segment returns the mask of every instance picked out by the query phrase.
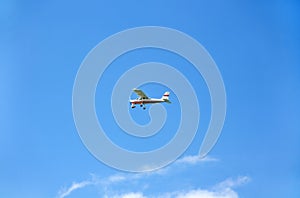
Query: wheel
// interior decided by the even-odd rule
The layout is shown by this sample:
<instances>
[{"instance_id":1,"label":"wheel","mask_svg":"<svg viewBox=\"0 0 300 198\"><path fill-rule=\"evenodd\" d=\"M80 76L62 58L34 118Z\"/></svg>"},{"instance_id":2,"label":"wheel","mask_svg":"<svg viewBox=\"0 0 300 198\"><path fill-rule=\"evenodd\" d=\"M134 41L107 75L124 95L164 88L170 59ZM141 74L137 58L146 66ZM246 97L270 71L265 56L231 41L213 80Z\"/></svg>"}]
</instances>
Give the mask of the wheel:
<instances>
[{"instance_id":1,"label":"wheel","mask_svg":"<svg viewBox=\"0 0 300 198\"><path fill-rule=\"evenodd\" d=\"M143 107L143 104L140 104L140 107Z\"/></svg>"},{"instance_id":2,"label":"wheel","mask_svg":"<svg viewBox=\"0 0 300 198\"><path fill-rule=\"evenodd\" d=\"M147 107L143 107L144 111L146 108Z\"/></svg>"}]
</instances>

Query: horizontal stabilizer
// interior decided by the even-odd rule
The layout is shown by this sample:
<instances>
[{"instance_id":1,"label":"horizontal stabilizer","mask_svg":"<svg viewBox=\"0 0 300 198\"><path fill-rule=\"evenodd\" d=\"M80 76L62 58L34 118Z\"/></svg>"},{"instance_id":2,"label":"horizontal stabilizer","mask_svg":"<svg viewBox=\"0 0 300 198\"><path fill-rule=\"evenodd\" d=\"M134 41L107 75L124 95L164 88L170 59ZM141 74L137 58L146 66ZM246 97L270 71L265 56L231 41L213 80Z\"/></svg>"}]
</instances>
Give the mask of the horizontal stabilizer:
<instances>
[{"instance_id":1,"label":"horizontal stabilizer","mask_svg":"<svg viewBox=\"0 0 300 198\"><path fill-rule=\"evenodd\" d=\"M164 101L165 102L170 104L172 102L168 99L163 99Z\"/></svg>"}]
</instances>

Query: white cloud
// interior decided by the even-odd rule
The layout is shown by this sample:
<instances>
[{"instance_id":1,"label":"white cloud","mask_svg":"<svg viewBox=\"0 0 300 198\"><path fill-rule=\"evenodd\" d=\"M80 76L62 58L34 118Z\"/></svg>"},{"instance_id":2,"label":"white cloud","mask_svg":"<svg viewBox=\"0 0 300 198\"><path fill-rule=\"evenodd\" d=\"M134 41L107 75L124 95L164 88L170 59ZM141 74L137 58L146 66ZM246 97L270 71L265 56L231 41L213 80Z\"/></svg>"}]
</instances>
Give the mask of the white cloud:
<instances>
[{"instance_id":1,"label":"white cloud","mask_svg":"<svg viewBox=\"0 0 300 198\"><path fill-rule=\"evenodd\" d=\"M113 196L113 198L157 198L157 197L160 198L238 198L238 197L237 193L231 190L231 191L226 190L228 191L217 192L205 190L198 189L196 190L192 190L184 192L171 192L159 195L154 195L146 196L142 193L141 192L137 193L129 193L121 195Z\"/></svg>"},{"instance_id":2,"label":"white cloud","mask_svg":"<svg viewBox=\"0 0 300 198\"><path fill-rule=\"evenodd\" d=\"M219 161L219 159L208 156L204 157L200 157L199 155L188 155L190 156L185 156L178 159L172 164L172 162L169 166L163 167L165 168L160 168L155 170L156 167L157 169L157 165L153 164L150 164L144 165L138 169L140 170L138 171L142 172L146 173L146 172L150 173L154 173L161 170L166 169L166 167L169 167L176 164L179 165L179 164L186 165L195 165L201 163L208 162L212 162ZM153 170L154 171L149 171L149 170Z\"/></svg>"},{"instance_id":3,"label":"white cloud","mask_svg":"<svg viewBox=\"0 0 300 198\"><path fill-rule=\"evenodd\" d=\"M207 157L201 158L200 156L196 155L191 155L193 156L186 156L177 160L175 163L178 164L189 164L194 165L199 163L206 162L218 161L218 159L206 156Z\"/></svg>"},{"instance_id":4,"label":"white cloud","mask_svg":"<svg viewBox=\"0 0 300 198\"><path fill-rule=\"evenodd\" d=\"M89 185L94 184L90 181L84 181L82 182L77 183L75 182L68 188L67 188L60 190L59 194L58 192L58 196L59 198L63 198L65 197L72 193L74 191L78 189L83 188Z\"/></svg>"},{"instance_id":5,"label":"white cloud","mask_svg":"<svg viewBox=\"0 0 300 198\"><path fill-rule=\"evenodd\" d=\"M174 197L179 198L200 198L198 197L205 198L237 198L239 197L237 192L232 189L236 187L245 184L250 181L250 178L246 176L241 176L243 177L239 177L236 179L229 178L224 181L217 184L211 189L203 189L189 190L191 191L177 193Z\"/></svg>"},{"instance_id":6,"label":"white cloud","mask_svg":"<svg viewBox=\"0 0 300 198\"><path fill-rule=\"evenodd\" d=\"M222 182L217 185L216 188L224 189L227 188L231 188L235 187L248 183L250 180L250 178L246 176L241 176L236 179L229 178Z\"/></svg>"},{"instance_id":7,"label":"white cloud","mask_svg":"<svg viewBox=\"0 0 300 198\"><path fill-rule=\"evenodd\" d=\"M101 179L97 176L94 174L90 174L92 177L92 179L79 182L73 182L71 186L67 188L65 187L58 192L58 198L64 198L71 194L74 191L85 187L90 185L99 186L97 185L104 187L102 188L106 188L106 186L109 186L119 182L120 182L131 179L129 177L125 177L125 173L124 175L118 174L112 175L106 178L102 179Z\"/></svg>"},{"instance_id":8,"label":"white cloud","mask_svg":"<svg viewBox=\"0 0 300 198\"><path fill-rule=\"evenodd\" d=\"M129 193L121 195L113 196L113 198L152 198L156 197L163 198L238 198L238 194L234 191L233 190L229 190L218 192L211 191L198 189L197 190L193 190L185 192L175 192L167 193L160 195L154 195L146 196L142 193Z\"/></svg>"},{"instance_id":9,"label":"white cloud","mask_svg":"<svg viewBox=\"0 0 300 198\"><path fill-rule=\"evenodd\" d=\"M113 196L113 198L146 198L142 193L138 192L139 193L135 193L131 192L133 193L125 193L127 194Z\"/></svg>"},{"instance_id":10,"label":"white cloud","mask_svg":"<svg viewBox=\"0 0 300 198\"><path fill-rule=\"evenodd\" d=\"M237 192L233 190L233 188L244 184L250 181L250 178L246 176L242 176L244 177L239 177L236 179L229 178L224 181L217 184L211 189L201 189L201 188L189 190L184 191L184 190L180 191L168 192L162 194L150 195L147 196L140 192L136 193L130 192L132 193L127 193L115 196L112 197L117 198L151 198L155 197L166 198L200 198L198 197L205 198L237 198L239 197Z\"/></svg>"},{"instance_id":11,"label":"white cloud","mask_svg":"<svg viewBox=\"0 0 300 198\"><path fill-rule=\"evenodd\" d=\"M151 166L143 166L145 167L141 168L141 171L145 171L145 172L140 173L136 174L136 177L142 177L154 175L163 175L167 174L174 166L188 165L186 166L192 165L196 165L202 163L211 162L215 162L219 161L219 159L208 156L201 158L200 156L196 155L189 155L178 159L172 164L168 166L152 171L146 171L147 170L151 169ZM153 169L153 166L152 167Z\"/></svg>"},{"instance_id":12,"label":"white cloud","mask_svg":"<svg viewBox=\"0 0 300 198\"><path fill-rule=\"evenodd\" d=\"M236 179L229 178L217 184L210 189L205 189L197 188L199 189L186 190L170 192L166 192L162 194L145 195L141 192L129 192L121 194L115 193L113 192L109 192L109 195L104 195L104 197L123 198L150 198L155 197L168 198L200 198L198 197L205 198L239 198L238 193L232 189L241 185L245 184L250 181L250 178L246 176L241 176ZM127 182L134 178L130 177L126 178L125 176L119 175L113 175L101 181L94 180L92 181L85 181L77 183L73 183L70 187L59 192L59 198L63 198L69 195L74 191L78 189L83 188L90 185L95 185L104 184L108 185L115 184L122 181ZM107 187L101 186L105 189Z\"/></svg>"},{"instance_id":13,"label":"white cloud","mask_svg":"<svg viewBox=\"0 0 300 198\"><path fill-rule=\"evenodd\" d=\"M177 160L173 165L167 167L156 171L140 173L139 174L129 173L120 173L109 176L105 178L99 178L98 176L91 174L92 179L72 184L69 188L65 188L58 193L58 198L63 198L69 195L78 189L91 185L95 186L99 190L99 194L103 197L126 198L152 198L156 197L167 198L195 198L199 197L204 198L239 198L238 193L233 189L250 181L249 177L245 176L240 176L235 179L229 178L216 184L210 188L203 189L203 188L182 189L179 191L164 191L164 189L159 193L153 194L149 193L145 194L147 188L147 192L151 192L151 188L155 185L164 185L167 180L177 175L177 172L182 175L182 171L195 171L196 166L194 165L205 162L210 162L219 161L218 159L210 157L201 158L197 156L187 156ZM193 166L193 168L189 167Z\"/></svg>"},{"instance_id":14,"label":"white cloud","mask_svg":"<svg viewBox=\"0 0 300 198\"><path fill-rule=\"evenodd\" d=\"M107 181L108 179L108 183L113 183L120 182L126 180L126 177L123 175L122 175L117 174L113 175L109 177L108 177Z\"/></svg>"},{"instance_id":15,"label":"white cloud","mask_svg":"<svg viewBox=\"0 0 300 198\"><path fill-rule=\"evenodd\" d=\"M238 194L234 191L233 190L215 191L203 190L199 189L197 190L193 190L186 192L178 194L174 197L179 198L200 198L198 197L205 198L238 198Z\"/></svg>"}]
</instances>

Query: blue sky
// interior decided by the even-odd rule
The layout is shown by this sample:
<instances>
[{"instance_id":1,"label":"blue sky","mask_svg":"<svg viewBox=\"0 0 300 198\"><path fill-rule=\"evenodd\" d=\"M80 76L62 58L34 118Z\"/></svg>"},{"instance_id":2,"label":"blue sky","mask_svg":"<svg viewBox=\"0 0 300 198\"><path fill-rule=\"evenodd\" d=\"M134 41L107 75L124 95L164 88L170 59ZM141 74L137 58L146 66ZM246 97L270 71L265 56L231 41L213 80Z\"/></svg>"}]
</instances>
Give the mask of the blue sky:
<instances>
[{"instance_id":1,"label":"blue sky","mask_svg":"<svg viewBox=\"0 0 300 198\"><path fill-rule=\"evenodd\" d=\"M0 102L0 197L168 197L192 196L215 197L299 197L300 173L299 116L300 86L300 5L298 1L190 1L113 1L104 3L100 1L56 1L46 2L28 1L24 2L3 0L1 4L0 13L0 55L1 61L0 84L1 97ZM201 116L201 124L196 138L180 160L162 170L151 173L139 175L119 171L106 166L91 155L82 143L75 127L72 114L72 90L76 74L83 59L91 49L108 36L126 29L146 25L163 26L179 30L193 37L205 47L218 65L225 84L227 97L227 112L225 124L220 138L206 160L199 161L195 156L203 139L203 131L208 124L210 113L209 94L201 77L191 69L180 69L182 64L187 64L184 60L162 51L142 50L127 54L113 64L127 64L126 67L148 61L159 61L173 65L188 77L200 98ZM103 112L100 108L102 104L96 102L98 116L107 115L104 127L116 129L109 107L109 89L122 72L112 64L103 77L104 87L97 87L96 100L103 97ZM136 140L124 139L121 133L115 135L111 133L110 137L123 146L140 151L161 146L173 134L167 134L157 141L145 141L141 144ZM174 106L165 106L169 114L166 127L175 128L178 121L178 106L176 98L173 93ZM165 87L150 84L143 87L151 96L160 96ZM147 123L149 118L138 109L133 117L140 123Z\"/></svg>"}]
</instances>

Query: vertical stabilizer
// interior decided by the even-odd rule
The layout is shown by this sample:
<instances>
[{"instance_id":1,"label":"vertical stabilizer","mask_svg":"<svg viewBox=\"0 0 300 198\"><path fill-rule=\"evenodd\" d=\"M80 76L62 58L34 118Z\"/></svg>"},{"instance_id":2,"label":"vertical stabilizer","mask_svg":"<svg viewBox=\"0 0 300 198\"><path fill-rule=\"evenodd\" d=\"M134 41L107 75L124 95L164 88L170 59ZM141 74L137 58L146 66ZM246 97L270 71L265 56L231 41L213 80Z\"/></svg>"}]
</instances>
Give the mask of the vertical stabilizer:
<instances>
[{"instance_id":1,"label":"vertical stabilizer","mask_svg":"<svg viewBox=\"0 0 300 198\"><path fill-rule=\"evenodd\" d=\"M161 99L163 99L165 102L170 103L171 103L169 100L169 98L170 92L165 92Z\"/></svg>"}]
</instances>

